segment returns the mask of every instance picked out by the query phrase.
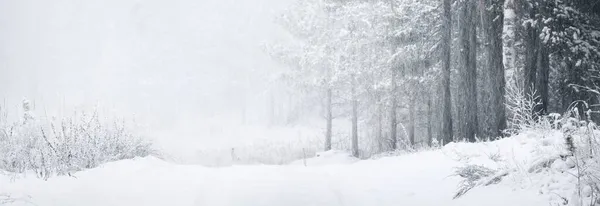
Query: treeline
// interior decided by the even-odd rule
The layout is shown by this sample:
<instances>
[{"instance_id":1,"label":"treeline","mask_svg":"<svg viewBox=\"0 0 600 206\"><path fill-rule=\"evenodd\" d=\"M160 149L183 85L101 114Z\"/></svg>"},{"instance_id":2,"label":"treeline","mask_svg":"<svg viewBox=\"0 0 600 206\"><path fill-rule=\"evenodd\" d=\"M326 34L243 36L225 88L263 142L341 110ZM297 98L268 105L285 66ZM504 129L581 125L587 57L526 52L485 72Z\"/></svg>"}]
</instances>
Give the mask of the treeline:
<instances>
[{"instance_id":1,"label":"treeline","mask_svg":"<svg viewBox=\"0 0 600 206\"><path fill-rule=\"evenodd\" d=\"M324 150L331 149L333 118L346 117L352 121L351 131L352 151L355 156L360 156L359 134L375 140L377 148L381 151L435 144L444 144L454 141L498 138L517 127L516 113L509 108L522 107L517 99L530 98L535 104L531 112L536 116L565 112L572 102L581 100L593 105L599 103L600 65L600 3L595 1L575 0L566 1L556 0L302 0L295 3L276 20L288 31L294 41L273 44L267 49L271 56L289 67L277 78L292 88L289 96L303 96L320 103L326 123Z\"/></svg>"}]
</instances>

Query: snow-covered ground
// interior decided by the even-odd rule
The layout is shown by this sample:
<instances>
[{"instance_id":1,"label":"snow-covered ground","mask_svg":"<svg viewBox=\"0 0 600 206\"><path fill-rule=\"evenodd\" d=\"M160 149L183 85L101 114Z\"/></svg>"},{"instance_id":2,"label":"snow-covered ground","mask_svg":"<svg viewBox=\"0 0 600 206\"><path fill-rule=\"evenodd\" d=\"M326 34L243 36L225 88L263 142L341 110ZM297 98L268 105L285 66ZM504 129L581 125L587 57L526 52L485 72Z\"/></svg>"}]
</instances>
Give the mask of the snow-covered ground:
<instances>
[{"instance_id":1,"label":"snow-covered ground","mask_svg":"<svg viewBox=\"0 0 600 206\"><path fill-rule=\"evenodd\" d=\"M251 165L212 168L195 165L180 165L152 157L108 163L98 168L77 173L72 177L58 177L43 181L32 176L15 178L3 175L0 179L0 193L9 193L22 200L8 205L73 206L163 205L268 206L300 206L313 205L336 206L404 205L435 206L445 205L476 206L484 205L495 206L519 205L528 206L543 206L560 203L563 197L573 194L574 180L562 172L568 168L568 163L558 161L551 165L534 171L530 167L540 161L559 154L563 151L561 133L550 132L546 133L528 133L494 142L469 144L465 143L451 144L441 149L425 151L405 155L385 157L369 160L355 160L343 152L335 151L320 154L316 157L281 166ZM452 200L462 177L453 175L457 168L467 164L477 164L508 174L498 184L476 187L460 198Z\"/></svg>"},{"instance_id":2,"label":"snow-covered ground","mask_svg":"<svg viewBox=\"0 0 600 206\"><path fill-rule=\"evenodd\" d=\"M326 124L322 119L312 119L297 125L277 125L269 126L257 125L227 124L230 119L212 118L208 120L198 120L178 123L179 127L173 129L161 130L150 129L142 135L151 140L164 159L181 164L196 164L213 167L230 166L234 164L286 164L304 157L313 157L324 145L324 137L325 129L320 128ZM332 145L334 149L350 148L350 137L351 126L349 121L337 120L333 132ZM366 133L360 138L362 147L367 147L370 140Z\"/></svg>"}]
</instances>

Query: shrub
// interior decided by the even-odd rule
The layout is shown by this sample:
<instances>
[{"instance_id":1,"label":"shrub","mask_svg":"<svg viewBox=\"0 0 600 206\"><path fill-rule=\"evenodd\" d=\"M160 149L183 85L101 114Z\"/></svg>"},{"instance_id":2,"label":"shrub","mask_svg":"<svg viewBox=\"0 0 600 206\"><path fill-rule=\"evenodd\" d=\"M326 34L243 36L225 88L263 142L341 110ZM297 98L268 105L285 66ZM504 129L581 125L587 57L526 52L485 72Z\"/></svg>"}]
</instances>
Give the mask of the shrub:
<instances>
[{"instance_id":1,"label":"shrub","mask_svg":"<svg viewBox=\"0 0 600 206\"><path fill-rule=\"evenodd\" d=\"M478 165L465 165L467 166L456 168L455 175L463 178L459 185L459 187L453 198L455 199L460 197L465 194L470 190L475 187L480 186L486 186L500 182L503 176L505 176L509 173L505 172L498 172L494 170Z\"/></svg>"},{"instance_id":2,"label":"shrub","mask_svg":"<svg viewBox=\"0 0 600 206\"><path fill-rule=\"evenodd\" d=\"M536 91L534 90L529 93L526 93L523 87L518 85L515 83L508 83L506 89L506 106L508 118L506 133L510 135L514 135L526 130L537 128L540 124L537 118L536 107L540 105L539 102L539 97Z\"/></svg>"},{"instance_id":3,"label":"shrub","mask_svg":"<svg viewBox=\"0 0 600 206\"><path fill-rule=\"evenodd\" d=\"M150 143L134 133L126 125L125 121L110 121L100 119L95 111L91 116L84 113L75 114L71 117L60 119L34 119L27 111L25 121L13 122L9 123L5 119L0 121L0 170L16 173L24 173L33 171L40 178L46 179L54 175L70 175L74 172L96 167L101 164L107 162L138 157L143 157L153 154Z\"/></svg>"},{"instance_id":4,"label":"shrub","mask_svg":"<svg viewBox=\"0 0 600 206\"><path fill-rule=\"evenodd\" d=\"M597 175L600 171L600 157L597 156L600 149L600 145L597 133L600 131L596 124L590 120L593 112L587 103L582 101L577 101L572 103L563 118L561 129L564 135L565 141L565 147L568 151L567 156L574 162L573 170L570 174L576 177L575 193L571 199L563 198L568 202L572 202L579 205L595 205L600 204L600 176Z\"/></svg>"}]
</instances>

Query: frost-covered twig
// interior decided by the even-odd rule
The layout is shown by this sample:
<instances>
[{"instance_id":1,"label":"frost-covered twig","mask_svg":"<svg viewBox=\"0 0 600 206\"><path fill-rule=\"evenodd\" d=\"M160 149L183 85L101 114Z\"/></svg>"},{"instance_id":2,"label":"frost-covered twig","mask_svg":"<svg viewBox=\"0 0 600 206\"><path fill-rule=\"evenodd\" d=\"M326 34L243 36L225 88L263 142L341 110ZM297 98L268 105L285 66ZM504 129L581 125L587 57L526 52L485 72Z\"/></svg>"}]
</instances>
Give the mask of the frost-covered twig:
<instances>
[{"instance_id":1,"label":"frost-covered twig","mask_svg":"<svg viewBox=\"0 0 600 206\"><path fill-rule=\"evenodd\" d=\"M18 198L14 197L11 195L7 193L0 193L0 205L6 205L17 202L27 202L33 204L31 205L36 205L28 201L29 197L22 197Z\"/></svg>"},{"instance_id":2,"label":"frost-covered twig","mask_svg":"<svg viewBox=\"0 0 600 206\"><path fill-rule=\"evenodd\" d=\"M508 171L499 171L494 170L478 165L465 165L467 166L457 168L455 175L464 178L460 183L458 190L454 196L453 199L459 198L465 194L472 189L478 186L486 186L497 183L501 181L502 177L508 175Z\"/></svg>"},{"instance_id":3,"label":"frost-covered twig","mask_svg":"<svg viewBox=\"0 0 600 206\"><path fill-rule=\"evenodd\" d=\"M508 128L505 132L509 134L516 134L525 130L536 127L538 113L537 115L536 108L541 104L539 101L539 94L534 90L530 91L530 93L526 93L524 89L520 86L515 83L507 84L506 93L506 107L509 114L508 123Z\"/></svg>"}]
</instances>

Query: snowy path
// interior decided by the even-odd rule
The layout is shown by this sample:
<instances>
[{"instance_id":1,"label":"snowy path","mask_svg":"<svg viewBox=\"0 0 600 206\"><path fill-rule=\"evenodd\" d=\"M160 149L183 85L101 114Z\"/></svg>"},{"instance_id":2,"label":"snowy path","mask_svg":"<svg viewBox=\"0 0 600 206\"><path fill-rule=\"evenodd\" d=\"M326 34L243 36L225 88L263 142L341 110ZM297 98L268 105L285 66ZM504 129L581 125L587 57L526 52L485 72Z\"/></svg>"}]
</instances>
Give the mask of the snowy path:
<instances>
[{"instance_id":1,"label":"snowy path","mask_svg":"<svg viewBox=\"0 0 600 206\"><path fill-rule=\"evenodd\" d=\"M424 152L417 154L358 162L353 164L346 164L308 167L292 165L286 166L238 166L223 168L209 168L198 166L170 164L154 158L122 161L107 164L100 168L78 173L77 178L67 177L53 178L46 182L30 177L16 180L12 183L6 178L0 178L1 189L17 195L29 194L34 205L85 206L178 205L255 206L304 206L315 205L338 206L403 205L437 206L444 205L488 205L492 206L521 205L535 206L548 204L543 198L535 195L533 191L527 190L514 191L509 187L499 185L486 188L481 191L475 190L463 198L456 200L451 199L458 181L458 177L449 177L452 169L459 164L439 152ZM33 205L21 202L13 205Z\"/></svg>"}]
</instances>

